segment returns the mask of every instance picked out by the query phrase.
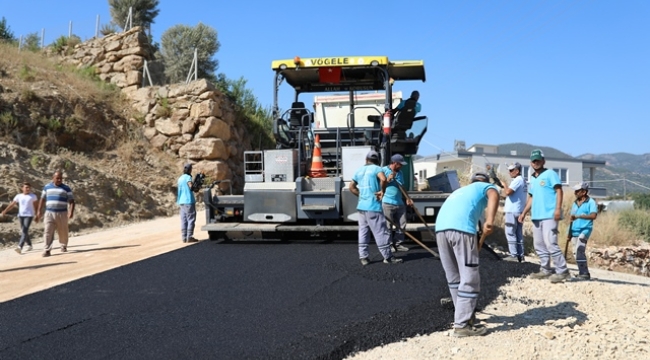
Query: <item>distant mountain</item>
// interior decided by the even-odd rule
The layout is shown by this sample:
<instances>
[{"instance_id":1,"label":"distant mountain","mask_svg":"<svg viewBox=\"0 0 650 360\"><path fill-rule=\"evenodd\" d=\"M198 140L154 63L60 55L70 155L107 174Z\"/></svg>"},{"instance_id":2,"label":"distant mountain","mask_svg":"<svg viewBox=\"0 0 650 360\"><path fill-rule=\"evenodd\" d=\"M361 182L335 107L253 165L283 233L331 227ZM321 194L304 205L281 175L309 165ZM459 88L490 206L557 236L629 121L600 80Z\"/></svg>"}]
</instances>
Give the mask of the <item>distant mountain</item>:
<instances>
[{"instance_id":1,"label":"distant mountain","mask_svg":"<svg viewBox=\"0 0 650 360\"><path fill-rule=\"evenodd\" d=\"M587 160L602 160L606 161L606 167L597 169L594 175L594 181L604 181L604 182L594 184L599 187L603 187L607 188L608 194L612 196L628 194L633 192L638 193L650 193L650 153L640 155L636 155L627 153L615 153L611 154L583 154L576 158ZM582 177L587 180L589 175L586 170Z\"/></svg>"}]
</instances>

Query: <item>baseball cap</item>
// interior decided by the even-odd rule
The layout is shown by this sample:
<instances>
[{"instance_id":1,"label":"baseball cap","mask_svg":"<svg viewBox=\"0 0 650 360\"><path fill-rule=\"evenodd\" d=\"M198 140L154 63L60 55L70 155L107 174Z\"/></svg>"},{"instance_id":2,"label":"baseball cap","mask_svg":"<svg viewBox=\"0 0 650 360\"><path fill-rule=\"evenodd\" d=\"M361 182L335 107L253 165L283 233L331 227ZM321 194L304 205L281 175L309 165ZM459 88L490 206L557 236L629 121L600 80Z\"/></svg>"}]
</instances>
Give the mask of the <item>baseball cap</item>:
<instances>
[{"instance_id":1,"label":"baseball cap","mask_svg":"<svg viewBox=\"0 0 650 360\"><path fill-rule=\"evenodd\" d=\"M485 182L489 181L489 179L488 175L482 172L477 172L473 174L470 180L472 182L480 181Z\"/></svg>"},{"instance_id":2,"label":"baseball cap","mask_svg":"<svg viewBox=\"0 0 650 360\"><path fill-rule=\"evenodd\" d=\"M530 159L532 161L538 160L542 160L544 159L544 155L541 149L536 149L531 152Z\"/></svg>"},{"instance_id":3,"label":"baseball cap","mask_svg":"<svg viewBox=\"0 0 650 360\"><path fill-rule=\"evenodd\" d=\"M405 161L403 156L399 154L396 154L391 157L391 162L395 163L399 163L402 165L406 165L407 163Z\"/></svg>"},{"instance_id":4,"label":"baseball cap","mask_svg":"<svg viewBox=\"0 0 650 360\"><path fill-rule=\"evenodd\" d=\"M379 156L377 152L373 150L372 150L368 152L366 156L366 159L378 160L379 158Z\"/></svg>"},{"instance_id":5,"label":"baseball cap","mask_svg":"<svg viewBox=\"0 0 650 360\"><path fill-rule=\"evenodd\" d=\"M509 172L511 170L514 170L516 168L521 169L521 164L517 162L514 163L509 165L508 168Z\"/></svg>"},{"instance_id":6,"label":"baseball cap","mask_svg":"<svg viewBox=\"0 0 650 360\"><path fill-rule=\"evenodd\" d=\"M577 184L573 187L573 190L577 191L582 189L587 190L589 189L589 184L586 182L581 182Z\"/></svg>"}]
</instances>

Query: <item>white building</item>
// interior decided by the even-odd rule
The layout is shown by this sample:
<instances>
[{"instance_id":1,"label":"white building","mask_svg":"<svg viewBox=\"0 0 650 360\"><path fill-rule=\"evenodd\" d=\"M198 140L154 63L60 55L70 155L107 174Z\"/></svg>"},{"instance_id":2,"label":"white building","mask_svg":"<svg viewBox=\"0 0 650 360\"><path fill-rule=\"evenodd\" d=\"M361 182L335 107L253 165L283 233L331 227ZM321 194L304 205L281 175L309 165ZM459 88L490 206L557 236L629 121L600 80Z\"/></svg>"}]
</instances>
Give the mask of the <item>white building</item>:
<instances>
[{"instance_id":1,"label":"white building","mask_svg":"<svg viewBox=\"0 0 650 360\"><path fill-rule=\"evenodd\" d=\"M421 182L430 177L448 170L456 170L460 176L468 176L472 173L478 171L486 172L490 167L494 168L499 177L509 179L507 167L510 163L519 162L522 166L522 174L525 179L529 179L532 173L529 157L532 150L539 148L545 153L546 167L557 172L564 186L573 186L582 181L593 181L595 169L601 167L605 167L605 161L577 159L552 148L546 147L537 147L525 144L511 144L501 145L475 144L465 150L464 141L456 141L454 152L447 152L432 156L420 158L414 161L414 170ZM590 195L596 198L603 198L607 196L605 188L590 187ZM589 169L589 179L583 179L583 169Z\"/></svg>"}]
</instances>

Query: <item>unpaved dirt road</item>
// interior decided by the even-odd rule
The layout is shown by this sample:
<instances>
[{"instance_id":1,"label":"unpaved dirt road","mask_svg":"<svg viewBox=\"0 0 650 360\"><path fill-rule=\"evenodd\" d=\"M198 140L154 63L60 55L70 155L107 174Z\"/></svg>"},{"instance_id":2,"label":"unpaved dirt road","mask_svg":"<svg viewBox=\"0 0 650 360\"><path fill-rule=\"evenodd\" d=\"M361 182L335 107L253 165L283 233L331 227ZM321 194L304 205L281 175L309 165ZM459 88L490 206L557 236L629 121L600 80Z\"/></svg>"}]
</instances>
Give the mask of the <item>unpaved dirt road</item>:
<instances>
[{"instance_id":1,"label":"unpaved dirt road","mask_svg":"<svg viewBox=\"0 0 650 360\"><path fill-rule=\"evenodd\" d=\"M128 264L191 245L182 243L180 239L180 222L178 216L173 216L83 235L69 238L68 253L61 253L56 239L51 257L42 258L43 238L33 239L34 249L22 255L17 254L13 248L0 251L0 302L3 302ZM206 223L202 212L198 212L194 236L200 240L207 239L207 233L199 230Z\"/></svg>"}]
</instances>

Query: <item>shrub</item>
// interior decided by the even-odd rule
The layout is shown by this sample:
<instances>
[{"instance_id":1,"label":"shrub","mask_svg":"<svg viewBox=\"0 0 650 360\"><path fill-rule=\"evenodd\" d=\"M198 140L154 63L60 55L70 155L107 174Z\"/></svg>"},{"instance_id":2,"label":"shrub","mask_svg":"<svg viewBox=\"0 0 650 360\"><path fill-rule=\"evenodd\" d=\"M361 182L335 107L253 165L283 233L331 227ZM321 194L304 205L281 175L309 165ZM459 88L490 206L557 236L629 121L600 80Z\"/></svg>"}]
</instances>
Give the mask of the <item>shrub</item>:
<instances>
[{"instance_id":1,"label":"shrub","mask_svg":"<svg viewBox=\"0 0 650 360\"><path fill-rule=\"evenodd\" d=\"M40 156L36 155L33 155L30 160L30 163L33 168L36 168L42 166L44 161Z\"/></svg>"},{"instance_id":2,"label":"shrub","mask_svg":"<svg viewBox=\"0 0 650 360\"><path fill-rule=\"evenodd\" d=\"M19 74L19 78L24 81L29 82L33 81L35 80L35 76L33 72L29 66L25 65L23 65L20 69Z\"/></svg>"},{"instance_id":3,"label":"shrub","mask_svg":"<svg viewBox=\"0 0 650 360\"><path fill-rule=\"evenodd\" d=\"M37 32L28 34L23 40L23 43L22 48L26 49L26 50L34 52L38 52L41 48L40 43L40 38Z\"/></svg>"},{"instance_id":4,"label":"shrub","mask_svg":"<svg viewBox=\"0 0 650 360\"><path fill-rule=\"evenodd\" d=\"M646 242L650 242L650 213L647 211L635 209L636 210L631 210L623 211L619 213L619 224L624 227L632 231L640 237Z\"/></svg>"},{"instance_id":5,"label":"shrub","mask_svg":"<svg viewBox=\"0 0 650 360\"><path fill-rule=\"evenodd\" d=\"M63 125L60 119L56 118L46 118L44 117L38 120L39 124L43 125L46 129L50 130L55 132L60 129Z\"/></svg>"},{"instance_id":6,"label":"shrub","mask_svg":"<svg viewBox=\"0 0 650 360\"><path fill-rule=\"evenodd\" d=\"M106 23L108 24L104 24L101 26L100 33L104 36L106 36L117 32L118 30L117 26L115 24L111 23Z\"/></svg>"},{"instance_id":7,"label":"shrub","mask_svg":"<svg viewBox=\"0 0 650 360\"><path fill-rule=\"evenodd\" d=\"M25 89L21 92L20 99L21 101L28 102L38 99L38 95L33 91L29 89Z\"/></svg>"},{"instance_id":8,"label":"shrub","mask_svg":"<svg viewBox=\"0 0 650 360\"><path fill-rule=\"evenodd\" d=\"M64 121L64 128L67 133L73 134L80 130L84 125L84 121L78 117L76 116L71 116Z\"/></svg>"},{"instance_id":9,"label":"shrub","mask_svg":"<svg viewBox=\"0 0 650 360\"><path fill-rule=\"evenodd\" d=\"M12 130L17 127L18 123L17 119L13 116L12 112L8 111L6 111L0 114L0 126L4 129L8 131Z\"/></svg>"},{"instance_id":10,"label":"shrub","mask_svg":"<svg viewBox=\"0 0 650 360\"><path fill-rule=\"evenodd\" d=\"M635 209L644 210L650 210L650 194L631 194L631 197L634 201L634 205Z\"/></svg>"},{"instance_id":11,"label":"shrub","mask_svg":"<svg viewBox=\"0 0 650 360\"><path fill-rule=\"evenodd\" d=\"M67 37L62 35L63 36L58 37L51 45L54 51L59 54L62 54L66 47L68 43L68 39Z\"/></svg>"},{"instance_id":12,"label":"shrub","mask_svg":"<svg viewBox=\"0 0 650 360\"><path fill-rule=\"evenodd\" d=\"M168 100L168 98L160 98L159 101L159 105L161 105L156 108L156 114L158 117L165 118L171 116L172 112L172 110Z\"/></svg>"},{"instance_id":13,"label":"shrub","mask_svg":"<svg viewBox=\"0 0 650 360\"><path fill-rule=\"evenodd\" d=\"M80 37L74 34L68 38L67 41L67 45L70 51L77 45L81 43L82 41Z\"/></svg>"}]
</instances>

